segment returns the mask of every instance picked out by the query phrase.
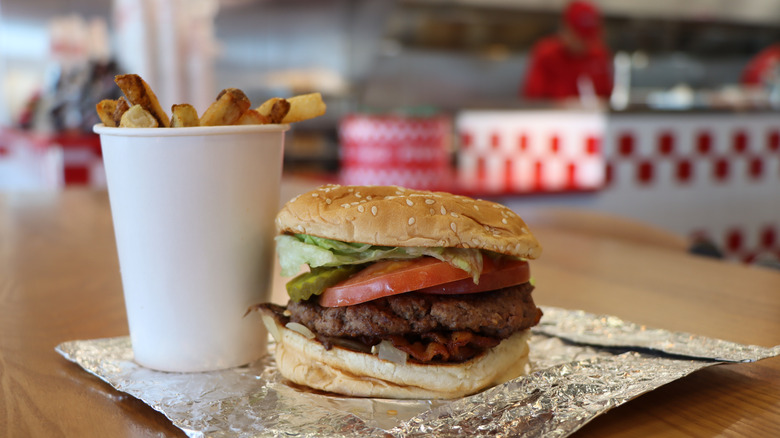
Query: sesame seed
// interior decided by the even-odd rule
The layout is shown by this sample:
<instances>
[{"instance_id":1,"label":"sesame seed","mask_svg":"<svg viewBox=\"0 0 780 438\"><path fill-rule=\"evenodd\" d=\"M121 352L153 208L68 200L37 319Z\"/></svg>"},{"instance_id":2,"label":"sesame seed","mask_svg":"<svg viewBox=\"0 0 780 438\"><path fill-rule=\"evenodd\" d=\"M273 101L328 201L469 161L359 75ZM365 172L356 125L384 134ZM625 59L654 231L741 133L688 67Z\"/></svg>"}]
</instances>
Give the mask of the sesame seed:
<instances>
[{"instance_id":1,"label":"sesame seed","mask_svg":"<svg viewBox=\"0 0 780 438\"><path fill-rule=\"evenodd\" d=\"M372 206L371 209L372 214L375 216L377 215L377 206Z\"/></svg>"},{"instance_id":2,"label":"sesame seed","mask_svg":"<svg viewBox=\"0 0 780 438\"><path fill-rule=\"evenodd\" d=\"M444 206L442 206L440 212L441 210L441 214L443 215L446 215L447 212Z\"/></svg>"},{"instance_id":3,"label":"sesame seed","mask_svg":"<svg viewBox=\"0 0 780 438\"><path fill-rule=\"evenodd\" d=\"M350 204L346 203L345 204L341 204L341 207L345 208L349 208L350 206Z\"/></svg>"},{"instance_id":4,"label":"sesame seed","mask_svg":"<svg viewBox=\"0 0 780 438\"><path fill-rule=\"evenodd\" d=\"M434 204L435 202L435 200L431 199L427 199L426 198L425 203L429 205L431 204Z\"/></svg>"},{"instance_id":5,"label":"sesame seed","mask_svg":"<svg viewBox=\"0 0 780 438\"><path fill-rule=\"evenodd\" d=\"M332 203L332 199L328 198L325 199L326 204L330 205Z\"/></svg>"},{"instance_id":6,"label":"sesame seed","mask_svg":"<svg viewBox=\"0 0 780 438\"><path fill-rule=\"evenodd\" d=\"M457 232L457 227L455 223L453 222L451 222L450 227L451 228L453 232Z\"/></svg>"},{"instance_id":7,"label":"sesame seed","mask_svg":"<svg viewBox=\"0 0 780 438\"><path fill-rule=\"evenodd\" d=\"M317 192L313 193L312 192L312 197L318 197L319 195L319 193L315 193Z\"/></svg>"},{"instance_id":8,"label":"sesame seed","mask_svg":"<svg viewBox=\"0 0 780 438\"><path fill-rule=\"evenodd\" d=\"M355 195L357 198L361 198L363 196L358 192L356 192Z\"/></svg>"},{"instance_id":9,"label":"sesame seed","mask_svg":"<svg viewBox=\"0 0 780 438\"><path fill-rule=\"evenodd\" d=\"M476 211L479 211L479 207L475 204L473 206Z\"/></svg>"},{"instance_id":10,"label":"sesame seed","mask_svg":"<svg viewBox=\"0 0 780 438\"><path fill-rule=\"evenodd\" d=\"M449 214L453 217L457 218L460 216L457 213L453 212L452 212Z\"/></svg>"},{"instance_id":11,"label":"sesame seed","mask_svg":"<svg viewBox=\"0 0 780 438\"><path fill-rule=\"evenodd\" d=\"M406 198L406 202L408 206L413 206L414 204L411 200L407 199Z\"/></svg>"},{"instance_id":12,"label":"sesame seed","mask_svg":"<svg viewBox=\"0 0 780 438\"><path fill-rule=\"evenodd\" d=\"M358 208L357 208L360 213L364 212L364 207L363 205L359 205Z\"/></svg>"},{"instance_id":13,"label":"sesame seed","mask_svg":"<svg viewBox=\"0 0 780 438\"><path fill-rule=\"evenodd\" d=\"M350 205L357 205L360 203L356 201L353 202L351 202Z\"/></svg>"},{"instance_id":14,"label":"sesame seed","mask_svg":"<svg viewBox=\"0 0 780 438\"><path fill-rule=\"evenodd\" d=\"M303 232L304 230L303 226L299 224L296 228L297 228L298 231Z\"/></svg>"},{"instance_id":15,"label":"sesame seed","mask_svg":"<svg viewBox=\"0 0 780 438\"><path fill-rule=\"evenodd\" d=\"M408 221L409 226L410 225L413 225L415 223L415 219L414 217L410 217Z\"/></svg>"},{"instance_id":16,"label":"sesame seed","mask_svg":"<svg viewBox=\"0 0 780 438\"><path fill-rule=\"evenodd\" d=\"M371 195L367 195L369 196L366 196L367 201L368 200L372 200L372 196Z\"/></svg>"},{"instance_id":17,"label":"sesame seed","mask_svg":"<svg viewBox=\"0 0 780 438\"><path fill-rule=\"evenodd\" d=\"M354 188L349 188L346 190L350 193L354 192Z\"/></svg>"},{"instance_id":18,"label":"sesame seed","mask_svg":"<svg viewBox=\"0 0 780 438\"><path fill-rule=\"evenodd\" d=\"M432 207L430 210L429 208L429 213L432 215L436 214L435 213L434 209Z\"/></svg>"},{"instance_id":19,"label":"sesame seed","mask_svg":"<svg viewBox=\"0 0 780 438\"><path fill-rule=\"evenodd\" d=\"M502 221L503 224L508 224L508 222L506 218L503 218Z\"/></svg>"}]
</instances>

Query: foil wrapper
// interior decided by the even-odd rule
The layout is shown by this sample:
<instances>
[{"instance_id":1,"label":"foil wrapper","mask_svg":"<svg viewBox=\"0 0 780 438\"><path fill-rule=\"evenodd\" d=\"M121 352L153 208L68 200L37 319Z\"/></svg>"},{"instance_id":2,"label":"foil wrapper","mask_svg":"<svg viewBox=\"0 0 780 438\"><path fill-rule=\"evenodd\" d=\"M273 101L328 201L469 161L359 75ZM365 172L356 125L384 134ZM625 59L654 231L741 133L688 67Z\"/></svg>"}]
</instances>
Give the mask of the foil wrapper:
<instances>
[{"instance_id":1,"label":"foil wrapper","mask_svg":"<svg viewBox=\"0 0 780 438\"><path fill-rule=\"evenodd\" d=\"M690 334L647 328L614 317L543 306L544 317L529 341L532 367L530 374L469 397L455 400L399 400L345 397L321 393L289 384L280 376L271 355L248 366L207 373L170 373L151 370L134 363L129 337L71 341L56 346L58 352L118 390L134 396L163 414L190 437L336 437L469 436L566 437L599 415L638 396L703 368L722 363L749 362L780 355L780 346L769 348L734 343Z\"/></svg>"}]
</instances>

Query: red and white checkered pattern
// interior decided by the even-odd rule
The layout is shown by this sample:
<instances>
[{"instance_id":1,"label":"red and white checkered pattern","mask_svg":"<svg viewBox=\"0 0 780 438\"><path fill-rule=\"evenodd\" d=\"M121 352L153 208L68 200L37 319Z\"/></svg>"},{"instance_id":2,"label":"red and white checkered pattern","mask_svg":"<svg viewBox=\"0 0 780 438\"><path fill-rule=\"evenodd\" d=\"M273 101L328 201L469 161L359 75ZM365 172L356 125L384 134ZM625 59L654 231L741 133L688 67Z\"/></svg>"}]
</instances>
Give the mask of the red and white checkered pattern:
<instances>
[{"instance_id":1,"label":"red and white checkered pattern","mask_svg":"<svg viewBox=\"0 0 780 438\"><path fill-rule=\"evenodd\" d=\"M50 147L62 148L63 158L63 179L65 184L69 186L77 186L106 187L106 181L99 136L94 134L74 136L57 136L50 139Z\"/></svg>"},{"instance_id":2,"label":"red and white checkered pattern","mask_svg":"<svg viewBox=\"0 0 780 438\"><path fill-rule=\"evenodd\" d=\"M767 223L758 227L731 226L716 232L704 229L691 231L691 239L703 239L714 243L729 259L750 263L762 258L773 257L780 261L780 227L773 223Z\"/></svg>"},{"instance_id":3,"label":"red and white checkered pattern","mask_svg":"<svg viewBox=\"0 0 780 438\"><path fill-rule=\"evenodd\" d=\"M745 120L732 116L722 120L717 116L702 118L688 116L685 120L667 122L659 131L654 131L652 127L638 126L617 117L609 127L607 182L614 185L616 167L633 167L624 177L640 186L651 186L662 182L661 167L670 166L671 174L663 176L665 181L680 185L694 184L698 181L714 184L731 184L739 182L758 182L777 173L777 167L772 171L780 152L780 122L770 119L761 124L759 120Z\"/></svg>"},{"instance_id":4,"label":"red and white checkered pattern","mask_svg":"<svg viewBox=\"0 0 780 438\"><path fill-rule=\"evenodd\" d=\"M96 187L106 187L99 137L93 134L85 135L45 135L3 128L0 132L0 188L49 189L76 185Z\"/></svg>"},{"instance_id":5,"label":"red and white checkered pattern","mask_svg":"<svg viewBox=\"0 0 780 438\"><path fill-rule=\"evenodd\" d=\"M450 188L452 179L450 164L451 152L451 120L446 116L424 117L416 117L396 115L364 115L356 114L345 117L340 124L341 156L341 182L345 184L370 185L384 185L395 184L418 189L445 190Z\"/></svg>"},{"instance_id":6,"label":"red and white checkered pattern","mask_svg":"<svg viewBox=\"0 0 780 438\"><path fill-rule=\"evenodd\" d=\"M575 190L571 195L549 199L535 197L507 198L503 201L519 212L537 203L547 205L559 202L636 218L686 236L706 236L732 260L752 261L761 254L780 254L780 120L776 113L720 113L702 114L680 113L619 113L602 115L564 111L470 111L459 115L456 129L462 135L457 179L466 189L484 194L513 194ZM591 170L590 179L573 186L565 183L572 173L560 171L573 163L561 164L567 159L580 160L573 164L579 173L582 166L601 166L602 171ZM577 195L576 190L589 190L591 194ZM566 155L561 153L562 148L573 148Z\"/></svg>"},{"instance_id":7,"label":"red and white checkered pattern","mask_svg":"<svg viewBox=\"0 0 780 438\"><path fill-rule=\"evenodd\" d=\"M504 111L463 112L457 119L456 125L460 140L458 163L458 188L467 192L490 194L529 193L570 191L592 191L602 187L605 179L605 168L601 144L605 130L606 118L602 113L531 112Z\"/></svg>"},{"instance_id":8,"label":"red and white checkered pattern","mask_svg":"<svg viewBox=\"0 0 780 438\"><path fill-rule=\"evenodd\" d=\"M780 120L776 114L753 114L661 115L613 115L608 125L605 153L607 160L607 183L603 194L622 209L634 204L633 212L643 212L640 216L691 237L705 236L719 247L732 260L752 261L761 254L774 254L780 256L780 241L775 237L780 227Z\"/></svg>"},{"instance_id":9,"label":"red and white checkered pattern","mask_svg":"<svg viewBox=\"0 0 780 438\"><path fill-rule=\"evenodd\" d=\"M46 137L28 132L5 128L0 128L0 190L27 190L56 189L62 186L62 155L60 150L50 148Z\"/></svg>"}]
</instances>

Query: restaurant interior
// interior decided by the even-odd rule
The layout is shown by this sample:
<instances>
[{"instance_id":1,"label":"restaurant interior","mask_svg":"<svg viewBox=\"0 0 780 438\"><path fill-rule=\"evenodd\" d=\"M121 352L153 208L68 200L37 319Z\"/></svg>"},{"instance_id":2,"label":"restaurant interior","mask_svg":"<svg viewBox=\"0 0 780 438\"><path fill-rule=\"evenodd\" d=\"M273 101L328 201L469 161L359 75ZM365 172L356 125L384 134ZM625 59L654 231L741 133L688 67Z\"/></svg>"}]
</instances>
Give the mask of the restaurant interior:
<instances>
[{"instance_id":1,"label":"restaurant interior","mask_svg":"<svg viewBox=\"0 0 780 438\"><path fill-rule=\"evenodd\" d=\"M658 0L654 2L599 1L603 41L609 51L614 85L608 98L595 102L586 96L566 103L524 99L520 92L535 42L560 30L564 1L508 0L288 1L209 0L158 2L130 0L4 1L0 10L0 130L0 189L5 190L60 190L71 187L106 187L99 144L91 126L98 121L93 109L99 99L118 96L111 79L115 73L138 72L156 89L164 107L187 101L202 111L224 87L241 88L253 102L319 91L327 104L326 115L294 126L285 138L284 173L331 182L398 185L452 191L501 200L516 209L534 211L539 206L611 214L639 220L681 237L692 249L734 261L776 266L780 247L780 75L777 67L758 84L746 84L742 78L751 59L780 40L780 3L768 0L740 2ZM402 157L387 162L386 153Z\"/></svg>"},{"instance_id":2,"label":"restaurant interior","mask_svg":"<svg viewBox=\"0 0 780 438\"><path fill-rule=\"evenodd\" d=\"M0 0L0 436L415 437L575 436L580 437L776 437L780 425L780 0Z\"/></svg>"}]
</instances>

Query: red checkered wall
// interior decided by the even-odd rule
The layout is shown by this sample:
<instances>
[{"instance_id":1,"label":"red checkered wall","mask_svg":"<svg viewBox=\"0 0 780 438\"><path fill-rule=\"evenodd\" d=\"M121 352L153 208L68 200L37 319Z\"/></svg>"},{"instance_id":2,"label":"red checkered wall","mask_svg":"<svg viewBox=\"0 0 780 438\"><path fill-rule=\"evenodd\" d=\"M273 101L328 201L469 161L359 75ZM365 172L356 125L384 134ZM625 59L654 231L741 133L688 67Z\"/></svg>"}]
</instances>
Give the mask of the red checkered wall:
<instances>
[{"instance_id":1,"label":"red checkered wall","mask_svg":"<svg viewBox=\"0 0 780 438\"><path fill-rule=\"evenodd\" d=\"M516 111L486 111L482 112L464 112L457 117L457 129L459 140L458 161L458 189L466 192L495 195L501 194L586 191L598 190L604 185L605 167L601 146L606 120L602 114L590 113L555 113L553 117L547 112L524 112L520 118Z\"/></svg>"},{"instance_id":2,"label":"red checkered wall","mask_svg":"<svg viewBox=\"0 0 780 438\"><path fill-rule=\"evenodd\" d=\"M448 116L417 117L401 115L380 115L354 114L344 118L340 124L340 136L341 158L340 181L344 184L367 185L400 185L412 188L432 190L450 190L453 178L450 164L452 149L452 122Z\"/></svg>"},{"instance_id":3,"label":"red checkered wall","mask_svg":"<svg viewBox=\"0 0 780 438\"><path fill-rule=\"evenodd\" d=\"M567 203L644 220L691 238L705 236L721 248L729 258L749 261L764 253L780 254L780 122L780 117L772 113L742 114L594 114L550 111L545 113L520 111L494 112L486 111L462 114L456 127L460 137L458 180L466 190L487 195L568 192L565 196L547 197L507 197L505 201L518 210L536 204ZM577 160L588 160L596 150L603 170L598 184L561 184L566 178L566 172L557 172L558 183L544 185L540 182L549 166L561 168L561 139L565 139L566 147L576 148ZM538 182L522 186L508 183L524 179ZM494 164L503 160L512 162L503 166ZM515 144L514 152L505 147ZM522 171L526 176L511 175ZM604 122L599 129L598 117Z\"/></svg>"},{"instance_id":4,"label":"red checkered wall","mask_svg":"<svg viewBox=\"0 0 780 438\"><path fill-rule=\"evenodd\" d=\"M14 175L9 176L7 171L0 175L0 187L11 187L21 185L23 187L39 189L58 188L64 186L87 186L105 188L105 176L99 139L97 135L46 135L10 129L0 129L0 166L7 164L12 168ZM9 177L14 181L5 181Z\"/></svg>"},{"instance_id":5,"label":"red checkered wall","mask_svg":"<svg viewBox=\"0 0 780 438\"><path fill-rule=\"evenodd\" d=\"M646 212L642 217L650 217L692 238L705 237L720 247L729 258L749 262L764 254L780 255L780 242L776 237L780 229L780 117L775 114L722 114L646 115L642 116L618 115L612 117L608 127L604 150L606 161L605 193L620 194L612 197L628 202L628 198L633 196L634 202L651 201L656 213L647 212L647 207L636 207Z\"/></svg>"}]
</instances>

